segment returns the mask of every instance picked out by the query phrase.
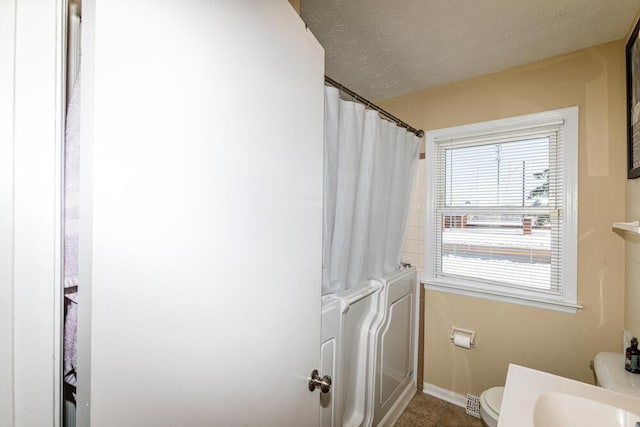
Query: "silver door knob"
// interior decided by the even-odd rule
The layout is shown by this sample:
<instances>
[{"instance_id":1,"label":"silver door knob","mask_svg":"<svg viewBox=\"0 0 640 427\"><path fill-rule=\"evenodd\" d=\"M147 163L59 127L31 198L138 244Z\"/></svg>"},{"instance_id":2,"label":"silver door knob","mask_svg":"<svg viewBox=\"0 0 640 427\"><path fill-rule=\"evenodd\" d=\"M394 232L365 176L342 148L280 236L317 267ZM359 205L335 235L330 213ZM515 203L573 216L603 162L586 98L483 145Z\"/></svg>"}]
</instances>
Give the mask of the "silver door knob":
<instances>
[{"instance_id":1,"label":"silver door knob","mask_svg":"<svg viewBox=\"0 0 640 427\"><path fill-rule=\"evenodd\" d=\"M326 375L321 378L319 375L318 370L314 369L311 374L308 384L309 390L312 392L319 387L322 393L328 393L331 388L332 380L330 376Z\"/></svg>"}]
</instances>

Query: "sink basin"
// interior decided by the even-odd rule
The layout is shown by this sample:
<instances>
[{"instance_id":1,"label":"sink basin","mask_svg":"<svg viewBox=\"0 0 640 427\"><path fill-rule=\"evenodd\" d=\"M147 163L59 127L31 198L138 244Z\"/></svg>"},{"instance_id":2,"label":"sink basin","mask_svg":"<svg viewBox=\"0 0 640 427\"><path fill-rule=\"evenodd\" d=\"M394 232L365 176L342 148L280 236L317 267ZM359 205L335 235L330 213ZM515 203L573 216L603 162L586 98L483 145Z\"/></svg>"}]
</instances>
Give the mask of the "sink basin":
<instances>
[{"instance_id":1,"label":"sink basin","mask_svg":"<svg viewBox=\"0 0 640 427\"><path fill-rule=\"evenodd\" d=\"M565 393L549 392L540 395L535 404L533 413L535 427L600 427L604 426L619 427L640 427L640 415L628 411L618 407L594 400Z\"/></svg>"},{"instance_id":2,"label":"sink basin","mask_svg":"<svg viewBox=\"0 0 640 427\"><path fill-rule=\"evenodd\" d=\"M529 368L511 364L510 363L498 423L498 427L636 427L636 423L640 422L640 398Z\"/></svg>"}]
</instances>

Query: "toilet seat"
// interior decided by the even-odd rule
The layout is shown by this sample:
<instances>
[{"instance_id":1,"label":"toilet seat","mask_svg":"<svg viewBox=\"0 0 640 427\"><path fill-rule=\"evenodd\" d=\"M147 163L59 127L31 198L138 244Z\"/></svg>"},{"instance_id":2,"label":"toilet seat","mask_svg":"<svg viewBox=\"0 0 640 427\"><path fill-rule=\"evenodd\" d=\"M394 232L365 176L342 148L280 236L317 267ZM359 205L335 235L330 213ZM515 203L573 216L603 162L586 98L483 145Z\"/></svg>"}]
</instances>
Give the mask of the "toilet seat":
<instances>
[{"instance_id":1,"label":"toilet seat","mask_svg":"<svg viewBox=\"0 0 640 427\"><path fill-rule=\"evenodd\" d=\"M483 392L480 396L480 409L481 415L486 424L490 426L496 426L499 417L504 391L504 387L493 387ZM491 420L487 419L488 416Z\"/></svg>"},{"instance_id":2,"label":"toilet seat","mask_svg":"<svg viewBox=\"0 0 640 427\"><path fill-rule=\"evenodd\" d=\"M496 418L499 415L503 398L504 391L504 387L494 387L489 389L485 393L485 400L486 404L491 411L496 414Z\"/></svg>"}]
</instances>

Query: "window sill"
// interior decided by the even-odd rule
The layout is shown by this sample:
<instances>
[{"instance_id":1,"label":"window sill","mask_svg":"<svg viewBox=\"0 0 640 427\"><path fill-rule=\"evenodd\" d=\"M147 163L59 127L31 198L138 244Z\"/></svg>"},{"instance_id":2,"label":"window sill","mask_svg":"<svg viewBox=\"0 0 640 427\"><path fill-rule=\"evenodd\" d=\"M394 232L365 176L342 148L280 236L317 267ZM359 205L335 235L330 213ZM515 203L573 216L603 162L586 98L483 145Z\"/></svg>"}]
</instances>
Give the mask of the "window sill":
<instances>
[{"instance_id":1,"label":"window sill","mask_svg":"<svg viewBox=\"0 0 640 427\"><path fill-rule=\"evenodd\" d=\"M422 279L421 282L424 286L425 290L437 291L461 295L481 298L496 301L506 302L515 304L576 314L578 310L584 306L559 300L551 300L518 295L511 295L503 293L498 293L487 290L482 290L451 285L446 283L428 282Z\"/></svg>"}]
</instances>

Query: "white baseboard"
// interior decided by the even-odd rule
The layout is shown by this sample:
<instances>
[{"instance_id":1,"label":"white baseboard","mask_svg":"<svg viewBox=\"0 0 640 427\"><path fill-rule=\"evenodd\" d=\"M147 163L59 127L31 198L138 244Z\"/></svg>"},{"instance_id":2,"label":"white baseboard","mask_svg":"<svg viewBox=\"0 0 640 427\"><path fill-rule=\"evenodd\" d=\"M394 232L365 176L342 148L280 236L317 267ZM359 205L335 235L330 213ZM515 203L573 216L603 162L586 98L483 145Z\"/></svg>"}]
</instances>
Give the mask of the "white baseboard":
<instances>
[{"instance_id":1,"label":"white baseboard","mask_svg":"<svg viewBox=\"0 0 640 427\"><path fill-rule=\"evenodd\" d=\"M423 385L423 391L424 393L435 397L453 404L462 408L466 408L467 399L466 396L443 388L430 383L424 382Z\"/></svg>"}]
</instances>

